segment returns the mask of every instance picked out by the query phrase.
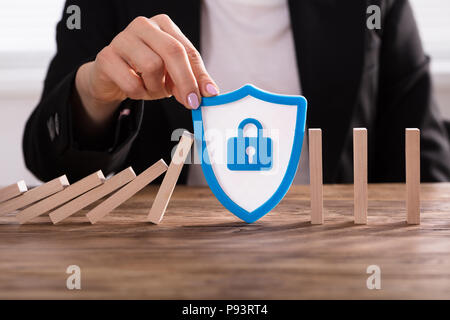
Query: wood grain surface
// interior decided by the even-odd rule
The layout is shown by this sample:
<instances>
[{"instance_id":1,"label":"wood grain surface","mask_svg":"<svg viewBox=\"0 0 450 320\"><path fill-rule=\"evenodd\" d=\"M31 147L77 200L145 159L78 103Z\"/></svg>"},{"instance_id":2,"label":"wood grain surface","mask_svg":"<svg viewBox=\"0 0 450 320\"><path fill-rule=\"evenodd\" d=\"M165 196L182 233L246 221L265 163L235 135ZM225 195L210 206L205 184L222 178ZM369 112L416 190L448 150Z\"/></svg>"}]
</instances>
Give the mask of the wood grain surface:
<instances>
[{"instance_id":1,"label":"wood grain surface","mask_svg":"<svg viewBox=\"0 0 450 320\"><path fill-rule=\"evenodd\" d=\"M55 226L46 215L39 217L30 225L19 225L12 213L0 217L0 298L53 298L76 299L86 298L163 299L358 299L390 299L397 298L450 299L450 184L421 184L422 225L410 225L406 224L405 185L401 184L369 185L368 225L353 225L353 185L324 185L324 225L310 225L310 195L308 186L293 186L277 208L252 225L242 222L224 209L207 188L176 187L161 225L155 225L145 222L148 211L157 192L157 186L147 187L116 209L97 224L91 225L84 216L89 207ZM66 290L66 267L77 264L81 269L81 290ZM381 269L381 290L369 290L366 286L368 265L378 265Z\"/></svg>"}]
</instances>

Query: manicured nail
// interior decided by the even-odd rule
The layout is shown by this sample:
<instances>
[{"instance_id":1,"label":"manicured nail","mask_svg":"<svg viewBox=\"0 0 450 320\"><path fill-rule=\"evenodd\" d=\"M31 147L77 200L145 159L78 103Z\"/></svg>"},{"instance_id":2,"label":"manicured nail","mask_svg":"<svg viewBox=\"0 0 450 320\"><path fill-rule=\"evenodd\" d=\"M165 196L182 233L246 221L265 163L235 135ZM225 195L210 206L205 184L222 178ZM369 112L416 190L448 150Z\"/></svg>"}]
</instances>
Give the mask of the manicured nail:
<instances>
[{"instance_id":1,"label":"manicured nail","mask_svg":"<svg viewBox=\"0 0 450 320\"><path fill-rule=\"evenodd\" d=\"M194 93L190 93L187 98L189 106L194 109L197 109L199 106L199 100L197 94L193 92Z\"/></svg>"},{"instance_id":2,"label":"manicured nail","mask_svg":"<svg viewBox=\"0 0 450 320\"><path fill-rule=\"evenodd\" d=\"M209 94L213 95L217 95L218 94L218 90L217 89L213 84L209 83L206 86L206 90Z\"/></svg>"}]
</instances>

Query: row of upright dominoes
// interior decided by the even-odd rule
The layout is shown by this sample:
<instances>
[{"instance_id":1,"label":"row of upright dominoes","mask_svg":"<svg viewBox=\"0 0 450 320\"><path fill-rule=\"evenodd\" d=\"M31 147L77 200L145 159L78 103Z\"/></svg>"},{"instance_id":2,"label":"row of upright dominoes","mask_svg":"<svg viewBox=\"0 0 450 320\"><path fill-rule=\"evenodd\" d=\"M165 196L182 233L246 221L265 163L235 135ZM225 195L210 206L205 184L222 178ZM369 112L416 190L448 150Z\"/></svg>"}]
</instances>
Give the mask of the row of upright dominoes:
<instances>
[{"instance_id":1,"label":"row of upright dominoes","mask_svg":"<svg viewBox=\"0 0 450 320\"><path fill-rule=\"evenodd\" d=\"M405 133L406 183L406 205L407 217L406 219L408 224L420 224L420 133L419 129L413 128L406 128ZM368 186L367 171L368 167L367 146L367 129L363 128L353 128L353 135L354 175L354 220L355 224L367 224L368 200ZM310 179L311 205L311 224L323 224L324 220L323 211L322 146L322 134L321 129L309 129Z\"/></svg>"},{"instance_id":2,"label":"row of upright dominoes","mask_svg":"<svg viewBox=\"0 0 450 320\"><path fill-rule=\"evenodd\" d=\"M162 219L185 161L193 142L193 135L185 131L181 138L169 167L162 159L157 162L137 176L131 167L127 168L108 179L104 177L102 171L98 171L70 185L65 175L50 181L40 186L28 191L24 180L0 190L0 215L20 210L16 216L21 224L26 223L32 219L42 215L48 213L51 221L55 224L65 219L105 196L111 195L87 213L87 217L92 224L98 221L131 197L163 173L166 172L162 183L148 215L147 220L157 225Z\"/></svg>"}]
</instances>

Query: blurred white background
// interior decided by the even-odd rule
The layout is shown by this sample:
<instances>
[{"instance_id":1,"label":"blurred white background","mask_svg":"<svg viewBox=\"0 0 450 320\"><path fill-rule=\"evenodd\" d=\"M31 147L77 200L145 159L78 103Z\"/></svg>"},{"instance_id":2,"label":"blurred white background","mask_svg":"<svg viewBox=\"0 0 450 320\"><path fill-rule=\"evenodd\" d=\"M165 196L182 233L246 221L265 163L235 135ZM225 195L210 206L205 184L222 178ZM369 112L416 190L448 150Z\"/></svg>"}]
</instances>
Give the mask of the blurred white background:
<instances>
[{"instance_id":1,"label":"blurred white background","mask_svg":"<svg viewBox=\"0 0 450 320\"><path fill-rule=\"evenodd\" d=\"M24 178L29 185L35 185L40 182L24 167L21 145L22 134L25 122L32 110L38 102L45 74L49 61L56 50L55 37L55 27L62 14L63 0L18 0L16 1L0 1L0 108L1 112L0 123L0 145L2 152L0 159L0 185L5 185ZM436 93L440 107L446 118L450 119L450 0L411 0L423 39L426 51L432 56L432 69L435 82Z\"/></svg>"}]
</instances>

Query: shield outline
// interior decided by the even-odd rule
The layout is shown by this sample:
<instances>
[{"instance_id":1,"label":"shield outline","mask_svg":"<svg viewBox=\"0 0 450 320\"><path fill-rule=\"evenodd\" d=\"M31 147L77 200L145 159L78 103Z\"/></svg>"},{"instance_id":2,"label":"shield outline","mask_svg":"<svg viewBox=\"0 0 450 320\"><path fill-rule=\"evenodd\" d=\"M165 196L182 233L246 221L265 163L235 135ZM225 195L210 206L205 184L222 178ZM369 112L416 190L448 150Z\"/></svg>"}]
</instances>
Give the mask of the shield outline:
<instances>
[{"instance_id":1,"label":"shield outline","mask_svg":"<svg viewBox=\"0 0 450 320\"><path fill-rule=\"evenodd\" d=\"M210 188L216 197L223 206L240 219L248 223L256 221L271 211L282 200L289 189L293 181L296 174L302 148L306 121L307 99L302 96L296 96L276 94L262 90L250 84L247 84L242 87L234 91L213 97L204 97L199 108L192 111L192 116L194 129L196 121L200 121L202 126L201 133L194 130L194 136L201 163L203 173ZM221 187L215 175L210 162L206 144L204 140L204 131L201 107L212 107L222 105L242 99L247 96L251 96L260 100L281 105L297 105L297 114L293 144L291 155L288 166L281 183L273 195L264 203L256 209L250 212L241 207L228 197ZM295 148L296 144L299 147Z\"/></svg>"}]
</instances>

